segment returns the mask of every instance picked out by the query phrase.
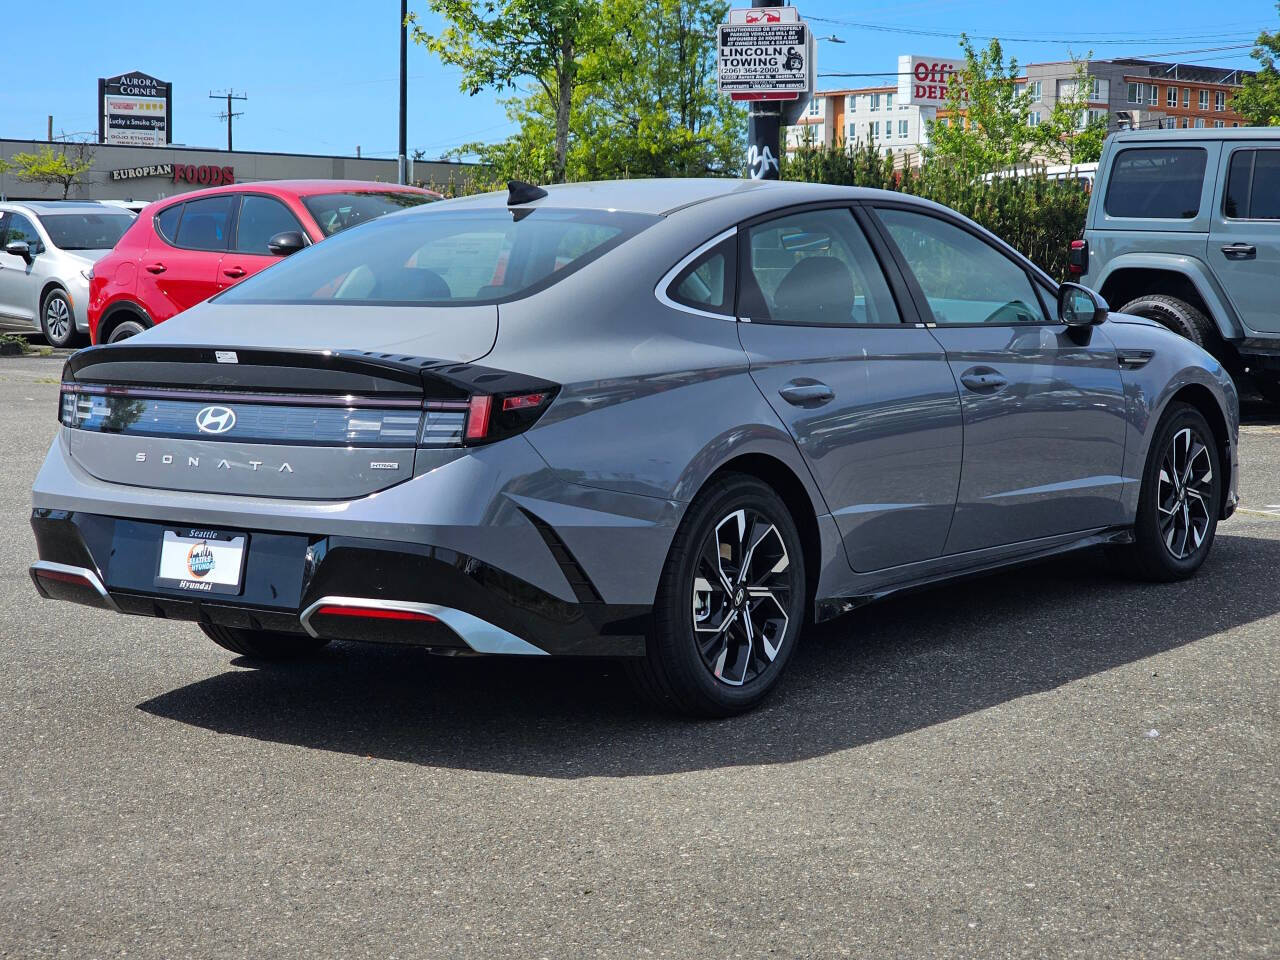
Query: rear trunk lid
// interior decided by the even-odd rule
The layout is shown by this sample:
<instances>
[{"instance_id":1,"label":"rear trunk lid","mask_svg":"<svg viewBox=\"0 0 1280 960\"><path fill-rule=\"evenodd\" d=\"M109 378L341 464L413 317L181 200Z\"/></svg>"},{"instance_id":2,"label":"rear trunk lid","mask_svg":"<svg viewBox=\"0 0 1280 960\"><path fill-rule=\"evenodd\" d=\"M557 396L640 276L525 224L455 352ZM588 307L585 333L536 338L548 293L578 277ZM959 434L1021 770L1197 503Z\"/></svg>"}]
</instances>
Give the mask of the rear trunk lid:
<instances>
[{"instance_id":1,"label":"rear trunk lid","mask_svg":"<svg viewBox=\"0 0 1280 960\"><path fill-rule=\"evenodd\" d=\"M199 345L156 343L150 335L78 352L66 362L59 410L69 454L90 474L109 482L145 487L288 499L345 500L367 495L412 478L419 454L439 456L441 451L419 451L419 444L447 446L461 428L461 415L439 407L465 406L466 390L458 386L456 372L472 369L456 358L460 341L454 340L454 357L425 356L391 350L280 348L281 336L255 336L238 322L216 330L226 346ZM244 345L244 340L269 341L273 346ZM423 337L404 344L419 347Z\"/></svg>"}]
</instances>

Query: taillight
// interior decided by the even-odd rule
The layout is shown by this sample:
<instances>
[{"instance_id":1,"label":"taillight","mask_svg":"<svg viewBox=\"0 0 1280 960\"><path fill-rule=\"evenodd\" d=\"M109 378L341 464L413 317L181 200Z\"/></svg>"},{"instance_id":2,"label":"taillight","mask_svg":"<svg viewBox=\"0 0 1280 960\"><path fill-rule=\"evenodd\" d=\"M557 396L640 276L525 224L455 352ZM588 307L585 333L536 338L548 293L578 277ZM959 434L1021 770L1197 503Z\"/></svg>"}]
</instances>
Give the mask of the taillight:
<instances>
[{"instance_id":1,"label":"taillight","mask_svg":"<svg viewBox=\"0 0 1280 960\"><path fill-rule=\"evenodd\" d=\"M465 400L427 401L419 445L432 448L478 445L504 439L529 429L546 412L559 389L548 385L536 391L502 394L475 393Z\"/></svg>"},{"instance_id":2,"label":"taillight","mask_svg":"<svg viewBox=\"0 0 1280 960\"><path fill-rule=\"evenodd\" d=\"M370 619L433 623L438 622L437 618L429 614L412 610L327 604L321 606L314 611L313 616L335 616Z\"/></svg>"},{"instance_id":3,"label":"taillight","mask_svg":"<svg viewBox=\"0 0 1280 960\"><path fill-rule=\"evenodd\" d=\"M1089 252L1088 241L1083 239L1072 240L1070 244L1068 267L1069 273L1074 276L1080 276L1086 274L1088 270L1088 260Z\"/></svg>"}]
</instances>

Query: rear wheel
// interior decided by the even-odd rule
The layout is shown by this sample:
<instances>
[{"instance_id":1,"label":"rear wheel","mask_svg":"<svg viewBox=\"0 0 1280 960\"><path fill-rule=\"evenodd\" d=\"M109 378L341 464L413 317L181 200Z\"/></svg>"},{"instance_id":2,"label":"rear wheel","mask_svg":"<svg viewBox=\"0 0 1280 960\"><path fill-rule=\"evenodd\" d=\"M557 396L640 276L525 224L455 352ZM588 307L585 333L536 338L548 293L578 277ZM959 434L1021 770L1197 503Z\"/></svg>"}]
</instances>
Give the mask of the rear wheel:
<instances>
[{"instance_id":1,"label":"rear wheel","mask_svg":"<svg viewBox=\"0 0 1280 960\"><path fill-rule=\"evenodd\" d=\"M106 342L115 343L132 337L143 332L147 327L143 322L135 319L127 319L113 326Z\"/></svg>"},{"instance_id":2,"label":"rear wheel","mask_svg":"<svg viewBox=\"0 0 1280 960\"><path fill-rule=\"evenodd\" d=\"M723 717L746 711L760 702L774 687L793 653L803 621L806 600L804 562L797 526L785 504L770 487L754 477L731 473L712 482L694 501L677 531L660 581L646 657L627 664L634 686L645 699L667 710L690 715Z\"/></svg>"},{"instance_id":3,"label":"rear wheel","mask_svg":"<svg viewBox=\"0 0 1280 960\"><path fill-rule=\"evenodd\" d=\"M1145 467L1136 520L1134 544L1123 549L1118 558L1130 574L1153 581L1172 581L1187 578L1196 572L1207 557L1215 536L1221 501L1221 476L1217 443L1204 415L1188 404L1176 403L1170 406L1157 430Z\"/></svg>"},{"instance_id":4,"label":"rear wheel","mask_svg":"<svg viewBox=\"0 0 1280 960\"><path fill-rule=\"evenodd\" d=\"M301 658L325 646L329 641L307 635L236 628L210 624L200 624L200 628L214 643L234 653L254 659L278 661Z\"/></svg>"},{"instance_id":5,"label":"rear wheel","mask_svg":"<svg viewBox=\"0 0 1280 960\"><path fill-rule=\"evenodd\" d=\"M1152 294L1131 301L1121 308L1119 312L1144 317L1156 321L1214 354L1218 356L1219 336L1211 320L1201 311L1187 302L1172 296Z\"/></svg>"}]
</instances>

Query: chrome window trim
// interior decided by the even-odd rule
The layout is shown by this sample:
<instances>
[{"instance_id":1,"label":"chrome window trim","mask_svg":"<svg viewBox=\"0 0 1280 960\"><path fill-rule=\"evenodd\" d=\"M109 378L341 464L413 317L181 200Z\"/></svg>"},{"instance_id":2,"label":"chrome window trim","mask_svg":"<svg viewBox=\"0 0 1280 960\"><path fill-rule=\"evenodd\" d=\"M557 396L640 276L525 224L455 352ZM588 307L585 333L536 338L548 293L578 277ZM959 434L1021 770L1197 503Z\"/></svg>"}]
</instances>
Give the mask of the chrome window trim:
<instances>
[{"instance_id":1,"label":"chrome window trim","mask_svg":"<svg viewBox=\"0 0 1280 960\"><path fill-rule=\"evenodd\" d=\"M670 286L682 271L692 262L719 244L732 237L736 236L738 227L734 226L706 241L684 257L661 278L655 288L655 296L664 306L693 315L734 323L738 319L731 313L721 314L699 309L674 301L667 293Z\"/></svg>"},{"instance_id":2,"label":"chrome window trim","mask_svg":"<svg viewBox=\"0 0 1280 960\"><path fill-rule=\"evenodd\" d=\"M488 622L463 611L431 603L336 596L326 596L317 600L306 608L300 616L300 623L309 635L318 639L320 635L310 626L310 619L321 606L340 606L370 608L418 613L433 617L453 631L475 652L486 654L519 655L548 655L545 651Z\"/></svg>"}]
</instances>

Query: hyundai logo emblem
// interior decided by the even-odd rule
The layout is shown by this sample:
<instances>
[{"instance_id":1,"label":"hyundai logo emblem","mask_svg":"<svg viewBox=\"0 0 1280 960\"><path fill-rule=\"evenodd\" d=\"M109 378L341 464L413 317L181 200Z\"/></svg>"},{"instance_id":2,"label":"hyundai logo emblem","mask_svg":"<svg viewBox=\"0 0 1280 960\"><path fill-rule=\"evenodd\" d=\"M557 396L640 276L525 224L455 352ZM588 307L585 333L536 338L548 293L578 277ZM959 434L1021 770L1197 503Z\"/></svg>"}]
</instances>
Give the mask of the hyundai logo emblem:
<instances>
[{"instance_id":1,"label":"hyundai logo emblem","mask_svg":"<svg viewBox=\"0 0 1280 960\"><path fill-rule=\"evenodd\" d=\"M211 406L201 409L196 415L196 425L201 432L211 434L224 434L233 428L236 422L236 415L230 408L219 406Z\"/></svg>"}]
</instances>

